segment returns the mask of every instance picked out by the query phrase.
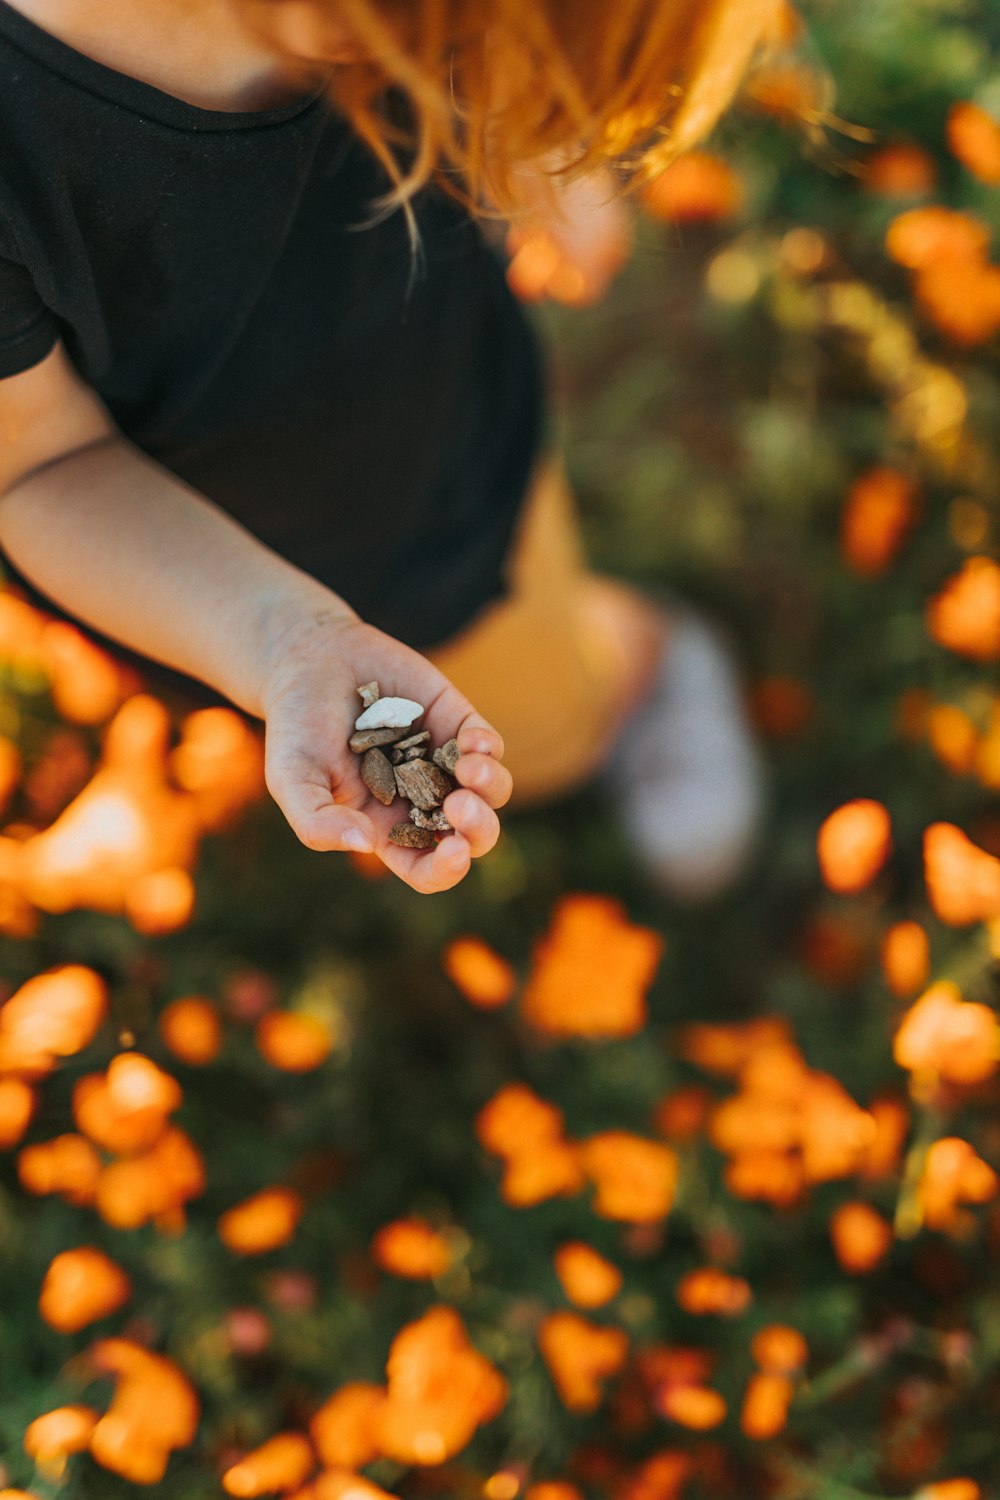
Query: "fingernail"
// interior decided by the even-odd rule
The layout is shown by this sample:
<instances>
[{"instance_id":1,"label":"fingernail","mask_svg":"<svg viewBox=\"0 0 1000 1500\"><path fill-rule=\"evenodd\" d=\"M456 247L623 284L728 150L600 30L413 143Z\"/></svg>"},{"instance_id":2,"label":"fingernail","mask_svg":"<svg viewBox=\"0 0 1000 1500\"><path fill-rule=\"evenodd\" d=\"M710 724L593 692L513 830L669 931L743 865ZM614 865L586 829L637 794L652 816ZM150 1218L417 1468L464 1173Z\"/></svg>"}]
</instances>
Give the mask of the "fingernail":
<instances>
[{"instance_id":1,"label":"fingernail","mask_svg":"<svg viewBox=\"0 0 1000 1500\"><path fill-rule=\"evenodd\" d=\"M342 841L345 847L354 852L365 854L373 853L373 844L371 838L360 829L356 827L350 827L345 831Z\"/></svg>"}]
</instances>

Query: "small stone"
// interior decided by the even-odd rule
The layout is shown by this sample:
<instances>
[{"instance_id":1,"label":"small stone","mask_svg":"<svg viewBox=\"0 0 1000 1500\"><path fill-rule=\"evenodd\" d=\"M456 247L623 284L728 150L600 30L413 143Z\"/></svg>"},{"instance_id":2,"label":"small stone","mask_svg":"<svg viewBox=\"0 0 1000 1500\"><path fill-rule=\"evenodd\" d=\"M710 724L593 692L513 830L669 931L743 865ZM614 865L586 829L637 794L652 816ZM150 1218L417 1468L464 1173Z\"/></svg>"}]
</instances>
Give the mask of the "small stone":
<instances>
[{"instance_id":1,"label":"small stone","mask_svg":"<svg viewBox=\"0 0 1000 1500\"><path fill-rule=\"evenodd\" d=\"M396 784L392 765L388 757L379 748L370 748L364 754L361 762L360 773L363 781L371 792L383 805L388 806L396 799Z\"/></svg>"},{"instance_id":2,"label":"small stone","mask_svg":"<svg viewBox=\"0 0 1000 1500\"><path fill-rule=\"evenodd\" d=\"M408 736L397 741L396 748L401 751L405 751L419 745L425 745L430 739L430 730L423 730L414 735Z\"/></svg>"},{"instance_id":3,"label":"small stone","mask_svg":"<svg viewBox=\"0 0 1000 1500\"><path fill-rule=\"evenodd\" d=\"M425 829L437 832L448 832L453 830L442 809L437 808L430 812L426 812L413 805L410 814L411 822L419 829Z\"/></svg>"},{"instance_id":4,"label":"small stone","mask_svg":"<svg viewBox=\"0 0 1000 1500\"><path fill-rule=\"evenodd\" d=\"M399 697L380 698L363 711L356 721L355 730L359 731L368 729L391 728L406 730L424 713L423 706L413 700Z\"/></svg>"},{"instance_id":5,"label":"small stone","mask_svg":"<svg viewBox=\"0 0 1000 1500\"><path fill-rule=\"evenodd\" d=\"M449 774L453 774L461 754L456 739L453 738L434 751L432 755L433 762L441 769Z\"/></svg>"},{"instance_id":6,"label":"small stone","mask_svg":"<svg viewBox=\"0 0 1000 1500\"><path fill-rule=\"evenodd\" d=\"M439 768L424 760L405 761L393 769L398 791L416 806L426 811L440 805L453 788L448 778Z\"/></svg>"},{"instance_id":7,"label":"small stone","mask_svg":"<svg viewBox=\"0 0 1000 1500\"><path fill-rule=\"evenodd\" d=\"M398 737L400 732L398 728L376 728L353 733L349 741L350 749L356 753L360 753L371 748L394 743Z\"/></svg>"},{"instance_id":8,"label":"small stone","mask_svg":"<svg viewBox=\"0 0 1000 1500\"><path fill-rule=\"evenodd\" d=\"M403 752L401 759L406 761L421 760L426 760L426 750L424 746L416 746Z\"/></svg>"},{"instance_id":9,"label":"small stone","mask_svg":"<svg viewBox=\"0 0 1000 1500\"><path fill-rule=\"evenodd\" d=\"M388 753L392 764L397 765L405 759L405 753L400 751L396 745L393 745Z\"/></svg>"},{"instance_id":10,"label":"small stone","mask_svg":"<svg viewBox=\"0 0 1000 1500\"><path fill-rule=\"evenodd\" d=\"M434 833L429 830L419 828L411 822L404 822L393 826L388 836L390 842L397 846L424 849L434 846L436 842Z\"/></svg>"},{"instance_id":11,"label":"small stone","mask_svg":"<svg viewBox=\"0 0 1000 1500\"><path fill-rule=\"evenodd\" d=\"M363 709L367 709L375 702L379 700L380 694L378 683L374 680L357 688L358 695L362 698Z\"/></svg>"}]
</instances>

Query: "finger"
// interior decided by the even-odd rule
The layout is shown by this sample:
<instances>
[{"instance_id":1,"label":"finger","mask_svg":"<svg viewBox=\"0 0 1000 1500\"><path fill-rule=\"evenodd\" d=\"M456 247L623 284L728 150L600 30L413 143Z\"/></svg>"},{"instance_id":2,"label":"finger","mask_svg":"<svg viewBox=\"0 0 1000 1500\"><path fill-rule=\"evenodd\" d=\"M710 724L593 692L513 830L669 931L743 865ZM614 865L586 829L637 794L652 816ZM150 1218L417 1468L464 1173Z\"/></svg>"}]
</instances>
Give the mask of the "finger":
<instances>
[{"instance_id":1,"label":"finger","mask_svg":"<svg viewBox=\"0 0 1000 1500\"><path fill-rule=\"evenodd\" d=\"M468 843L473 858L481 857L495 846L500 834L500 824L495 812L473 791L462 789L452 793L445 799L444 811L453 828L465 838Z\"/></svg>"},{"instance_id":2,"label":"finger","mask_svg":"<svg viewBox=\"0 0 1000 1500\"><path fill-rule=\"evenodd\" d=\"M433 894L452 888L467 874L471 863L471 852L468 842L461 835L453 834L439 842L432 851L412 851L389 845L378 851L387 867L414 890L423 894Z\"/></svg>"},{"instance_id":3,"label":"finger","mask_svg":"<svg viewBox=\"0 0 1000 1500\"><path fill-rule=\"evenodd\" d=\"M509 800L513 789L513 781L509 770L499 761L488 755L473 753L462 755L455 766L454 775L460 785L473 791L493 809L503 807Z\"/></svg>"},{"instance_id":4,"label":"finger","mask_svg":"<svg viewBox=\"0 0 1000 1500\"><path fill-rule=\"evenodd\" d=\"M504 742L498 731L484 719L477 715L471 713L463 722L456 735L460 754L480 754L489 755L499 760L504 755Z\"/></svg>"},{"instance_id":5,"label":"finger","mask_svg":"<svg viewBox=\"0 0 1000 1500\"><path fill-rule=\"evenodd\" d=\"M271 793L299 840L308 848L318 851L349 850L359 853L371 853L375 846L374 829L370 818L363 812L336 804L333 800L329 786L310 781L285 780L270 786Z\"/></svg>"}]
</instances>

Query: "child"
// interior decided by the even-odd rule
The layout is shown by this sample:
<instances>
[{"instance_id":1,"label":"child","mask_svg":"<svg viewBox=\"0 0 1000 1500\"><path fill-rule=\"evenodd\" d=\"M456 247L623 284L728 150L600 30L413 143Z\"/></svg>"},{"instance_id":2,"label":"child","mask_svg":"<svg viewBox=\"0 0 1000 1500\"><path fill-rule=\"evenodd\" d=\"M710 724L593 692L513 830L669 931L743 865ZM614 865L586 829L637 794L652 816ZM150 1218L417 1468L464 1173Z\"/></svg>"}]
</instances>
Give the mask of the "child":
<instances>
[{"instance_id":1,"label":"child","mask_svg":"<svg viewBox=\"0 0 1000 1500\"><path fill-rule=\"evenodd\" d=\"M310 848L372 850L417 891L448 889L494 844L514 771L523 801L551 795L581 780L614 751L626 820L645 859L676 894L705 895L732 878L750 840L758 803L757 768L726 654L702 624L583 571L566 490L545 451L542 382L532 335L466 203L547 220L555 261L582 297L598 294L625 251L620 208L579 183L581 174L624 159L647 171L700 137L720 113L780 7L779 0L0 0L0 545L20 577L94 630L209 685L266 725L266 784L299 839ZM359 707L355 686L370 680L422 703L435 741L457 735L462 755L445 811L455 831L426 853L387 843L396 814L370 799L346 742Z\"/></svg>"}]
</instances>

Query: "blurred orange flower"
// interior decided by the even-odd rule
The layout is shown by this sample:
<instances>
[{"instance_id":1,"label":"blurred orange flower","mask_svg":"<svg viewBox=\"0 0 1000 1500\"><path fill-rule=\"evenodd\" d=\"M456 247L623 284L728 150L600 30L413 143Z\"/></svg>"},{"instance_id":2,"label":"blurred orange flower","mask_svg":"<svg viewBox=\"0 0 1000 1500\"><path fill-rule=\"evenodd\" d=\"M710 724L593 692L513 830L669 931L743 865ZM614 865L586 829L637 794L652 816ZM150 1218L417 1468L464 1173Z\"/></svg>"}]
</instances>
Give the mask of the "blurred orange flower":
<instances>
[{"instance_id":1,"label":"blurred orange flower","mask_svg":"<svg viewBox=\"0 0 1000 1500\"><path fill-rule=\"evenodd\" d=\"M481 1009L488 1010L499 1008L510 1000L516 988L517 976L513 967L482 940L474 935L453 939L444 950L443 966L447 975L470 1003Z\"/></svg>"},{"instance_id":2,"label":"blurred orange flower","mask_svg":"<svg viewBox=\"0 0 1000 1500\"><path fill-rule=\"evenodd\" d=\"M26 1453L44 1469L72 1454L86 1450L100 1414L87 1405L67 1405L48 1412L31 1422L25 1432L23 1442Z\"/></svg>"},{"instance_id":3,"label":"blurred orange flower","mask_svg":"<svg viewBox=\"0 0 1000 1500\"><path fill-rule=\"evenodd\" d=\"M18 1144L26 1131L35 1109L36 1099L34 1091L30 1085L15 1077L0 1077L0 1149L8 1149Z\"/></svg>"},{"instance_id":4,"label":"blurred orange flower","mask_svg":"<svg viewBox=\"0 0 1000 1500\"><path fill-rule=\"evenodd\" d=\"M122 1054L113 1060L105 1074L88 1074L79 1079L73 1090L73 1114L79 1129L99 1146L115 1154L128 1155L146 1152L166 1129L168 1115L181 1104L182 1095L176 1081L146 1058L134 1053Z\"/></svg>"},{"instance_id":5,"label":"blurred orange flower","mask_svg":"<svg viewBox=\"0 0 1000 1500\"><path fill-rule=\"evenodd\" d=\"M575 1485L565 1481L547 1481L529 1486L525 1493L524 1500L584 1500L582 1493Z\"/></svg>"},{"instance_id":6,"label":"blurred orange flower","mask_svg":"<svg viewBox=\"0 0 1000 1500\"><path fill-rule=\"evenodd\" d=\"M891 1176L897 1169L910 1126L910 1114L905 1100L894 1092L875 1097L871 1102L868 1111L875 1125L874 1137L863 1155L859 1172L866 1178L877 1181Z\"/></svg>"},{"instance_id":7,"label":"blurred orange flower","mask_svg":"<svg viewBox=\"0 0 1000 1500\"><path fill-rule=\"evenodd\" d=\"M300 1195L288 1187L277 1186L264 1189L225 1212L218 1221L218 1232L225 1245L236 1254L253 1255L266 1253L287 1243L295 1234L304 1206Z\"/></svg>"},{"instance_id":8,"label":"blurred orange flower","mask_svg":"<svg viewBox=\"0 0 1000 1500\"><path fill-rule=\"evenodd\" d=\"M126 673L110 655L68 621L48 620L43 626L40 639L42 663L50 678L50 688L55 706L61 717L78 723L93 725L103 722L117 710L130 688Z\"/></svg>"},{"instance_id":9,"label":"blurred orange flower","mask_svg":"<svg viewBox=\"0 0 1000 1500\"><path fill-rule=\"evenodd\" d=\"M613 1492L614 1500L680 1500L685 1485L695 1468L695 1460L690 1454L670 1449L654 1454L629 1472L623 1481L615 1486Z\"/></svg>"},{"instance_id":10,"label":"blurred orange flower","mask_svg":"<svg viewBox=\"0 0 1000 1500\"><path fill-rule=\"evenodd\" d=\"M936 823L926 828L924 838L924 867L928 896L937 916L948 925L959 926L990 920L1000 915L1000 861L977 846L956 826L946 823Z\"/></svg>"},{"instance_id":11,"label":"blurred orange flower","mask_svg":"<svg viewBox=\"0 0 1000 1500\"><path fill-rule=\"evenodd\" d=\"M111 913L122 913L135 883L148 874L178 867L187 871L194 863L200 831L192 799L171 785L165 768L171 719L165 705L148 694L136 694L123 704L105 731L103 760L89 782L48 828L27 840L22 850L21 883L28 898L45 911L60 912L83 906Z\"/></svg>"},{"instance_id":12,"label":"blurred orange flower","mask_svg":"<svg viewBox=\"0 0 1000 1500\"><path fill-rule=\"evenodd\" d=\"M764 1441L775 1436L786 1426L788 1410L794 1391L794 1385L787 1375L764 1371L751 1376L745 1392L740 1418L740 1427L747 1437Z\"/></svg>"},{"instance_id":13,"label":"blurred orange flower","mask_svg":"<svg viewBox=\"0 0 1000 1500\"><path fill-rule=\"evenodd\" d=\"M527 1086L515 1083L505 1086L480 1110L475 1123L477 1137L486 1149L504 1158L507 1164L501 1189L503 1199L512 1206L525 1207L556 1195L573 1194L583 1186L584 1178L577 1151L564 1137L562 1112L536 1095Z\"/></svg>"},{"instance_id":14,"label":"blurred orange flower","mask_svg":"<svg viewBox=\"0 0 1000 1500\"><path fill-rule=\"evenodd\" d=\"M21 753L17 745L6 736L0 735L0 812L4 811L10 798L20 782L22 766Z\"/></svg>"},{"instance_id":15,"label":"blurred orange flower","mask_svg":"<svg viewBox=\"0 0 1000 1500\"><path fill-rule=\"evenodd\" d=\"M176 865L139 874L124 893L124 913L136 931L148 936L159 936L176 931L188 924L194 911L196 892L193 879L188 870Z\"/></svg>"},{"instance_id":16,"label":"blurred orange flower","mask_svg":"<svg viewBox=\"0 0 1000 1500\"><path fill-rule=\"evenodd\" d=\"M177 1366L165 1356L156 1355L127 1339L101 1340L91 1348L89 1359L98 1373L118 1376L114 1397L105 1415L98 1421L90 1441L90 1452L99 1464L137 1483L156 1483L164 1474L171 1450L187 1446L193 1441L199 1420L199 1403L190 1382Z\"/></svg>"},{"instance_id":17,"label":"blurred orange flower","mask_svg":"<svg viewBox=\"0 0 1000 1500\"><path fill-rule=\"evenodd\" d=\"M664 1145L618 1129L595 1134L579 1144L580 1161L585 1173L595 1186L594 1211L601 1217L639 1224L657 1222L668 1214L673 1203L678 1173L678 1163L675 1151Z\"/></svg>"},{"instance_id":18,"label":"blurred orange flower","mask_svg":"<svg viewBox=\"0 0 1000 1500\"><path fill-rule=\"evenodd\" d=\"M754 1335L750 1346L752 1358L766 1372L782 1374L793 1374L804 1368L808 1358L808 1345L800 1331L787 1324L770 1324L763 1327Z\"/></svg>"},{"instance_id":19,"label":"blurred orange flower","mask_svg":"<svg viewBox=\"0 0 1000 1500\"><path fill-rule=\"evenodd\" d=\"M386 1393L384 1387L366 1382L354 1382L342 1386L316 1411L309 1424L310 1433L322 1462L329 1467L355 1469L371 1463L378 1455L378 1423Z\"/></svg>"},{"instance_id":20,"label":"blurred orange flower","mask_svg":"<svg viewBox=\"0 0 1000 1500\"><path fill-rule=\"evenodd\" d=\"M959 1205L963 1203L982 1204L996 1196L1000 1183L994 1170L977 1155L968 1141L955 1137L945 1137L935 1142L928 1151L919 1187L919 1200L924 1223L929 1229L948 1230L958 1227L961 1222Z\"/></svg>"},{"instance_id":21,"label":"blurred orange flower","mask_svg":"<svg viewBox=\"0 0 1000 1500\"><path fill-rule=\"evenodd\" d=\"M287 1500L396 1500L396 1496L351 1470L337 1467L328 1469L318 1475L314 1481L305 1488L289 1496Z\"/></svg>"},{"instance_id":22,"label":"blurred orange flower","mask_svg":"<svg viewBox=\"0 0 1000 1500\"><path fill-rule=\"evenodd\" d=\"M101 1170L101 1160L93 1145L84 1136L68 1133L51 1140L24 1147L19 1154L17 1165L19 1180L26 1191L40 1195L58 1194L74 1205L84 1206L93 1202Z\"/></svg>"},{"instance_id":23,"label":"blurred orange flower","mask_svg":"<svg viewBox=\"0 0 1000 1500\"><path fill-rule=\"evenodd\" d=\"M238 812L263 796L265 790L263 745L261 736L234 710L220 705L194 711L183 720L180 742L169 757L170 770L177 785L190 795L201 825L211 831L219 831L229 826Z\"/></svg>"},{"instance_id":24,"label":"blurred orange flower","mask_svg":"<svg viewBox=\"0 0 1000 1500\"><path fill-rule=\"evenodd\" d=\"M892 1226L869 1204L862 1202L850 1202L841 1205L834 1212L830 1221L830 1232L834 1250L841 1267L850 1274L862 1274L871 1270L885 1257L892 1245L893 1235Z\"/></svg>"},{"instance_id":25,"label":"blurred orange flower","mask_svg":"<svg viewBox=\"0 0 1000 1500\"><path fill-rule=\"evenodd\" d=\"M889 226L886 238L886 249L892 259L913 271L946 263L953 265L983 260L989 247L990 231L986 224L966 214L936 204L910 210L896 217Z\"/></svg>"},{"instance_id":26,"label":"blurred orange flower","mask_svg":"<svg viewBox=\"0 0 1000 1500\"><path fill-rule=\"evenodd\" d=\"M772 1203L776 1206L790 1206L800 1198L806 1184L801 1162L796 1156L783 1152L748 1149L733 1157L727 1164L724 1175L725 1187L735 1197Z\"/></svg>"},{"instance_id":27,"label":"blurred orange flower","mask_svg":"<svg viewBox=\"0 0 1000 1500\"><path fill-rule=\"evenodd\" d=\"M19 987L0 1008L0 1070L39 1076L51 1071L57 1057L71 1056L83 1050L95 1036L107 1013L107 986L93 970L77 964L66 964L34 976Z\"/></svg>"},{"instance_id":28,"label":"blurred orange flower","mask_svg":"<svg viewBox=\"0 0 1000 1500\"><path fill-rule=\"evenodd\" d=\"M585 1177L578 1150L572 1143L562 1140L541 1142L532 1150L527 1150L507 1160L500 1190L502 1199L512 1207L528 1207L556 1196L573 1196L585 1186Z\"/></svg>"},{"instance_id":29,"label":"blurred orange flower","mask_svg":"<svg viewBox=\"0 0 1000 1500\"><path fill-rule=\"evenodd\" d=\"M223 1487L228 1494L238 1497L255 1497L279 1491L289 1491L303 1484L315 1468L316 1462L311 1445L304 1435L297 1432L289 1431L277 1434L227 1469L222 1478Z\"/></svg>"},{"instance_id":30,"label":"blurred orange flower","mask_svg":"<svg viewBox=\"0 0 1000 1500\"><path fill-rule=\"evenodd\" d=\"M929 940L925 928L915 921L905 920L896 923L887 930L882 941L881 961L886 980L893 993L902 999L916 993L926 982L930 964Z\"/></svg>"},{"instance_id":31,"label":"blurred orange flower","mask_svg":"<svg viewBox=\"0 0 1000 1500\"><path fill-rule=\"evenodd\" d=\"M869 577L878 576L888 568L917 518L917 489L912 479L898 470L885 466L876 466L858 477L850 488L841 517L841 549L846 562L857 572Z\"/></svg>"},{"instance_id":32,"label":"blurred orange flower","mask_svg":"<svg viewBox=\"0 0 1000 1500\"><path fill-rule=\"evenodd\" d=\"M543 1100L524 1084L512 1083L503 1087L478 1113L475 1124L477 1137L487 1150L503 1157L512 1157L533 1150L543 1143L563 1139L563 1115L559 1109Z\"/></svg>"},{"instance_id":33,"label":"blurred orange flower","mask_svg":"<svg viewBox=\"0 0 1000 1500\"><path fill-rule=\"evenodd\" d=\"M460 1316L450 1306L436 1305L417 1321L407 1324L394 1338L387 1362L388 1385L385 1401L377 1417L379 1452L404 1464L438 1465L462 1450L480 1426L497 1416L507 1400L508 1386L502 1376L470 1343Z\"/></svg>"},{"instance_id":34,"label":"blurred orange flower","mask_svg":"<svg viewBox=\"0 0 1000 1500\"><path fill-rule=\"evenodd\" d=\"M765 1016L742 1023L693 1023L680 1029L677 1041L677 1055L710 1072L726 1075L736 1075L756 1051L768 1045L792 1042L791 1028L785 1018Z\"/></svg>"},{"instance_id":35,"label":"blurred orange flower","mask_svg":"<svg viewBox=\"0 0 1000 1500\"><path fill-rule=\"evenodd\" d=\"M384 1270L396 1275L412 1279L432 1279L444 1273L452 1263L452 1245L447 1236L418 1216L394 1221L380 1228L373 1239L371 1248L373 1259Z\"/></svg>"},{"instance_id":36,"label":"blurred orange flower","mask_svg":"<svg viewBox=\"0 0 1000 1500\"><path fill-rule=\"evenodd\" d=\"M922 1487L913 1495L913 1500L983 1500L983 1491L977 1482L969 1478L962 1477L939 1481Z\"/></svg>"},{"instance_id":37,"label":"blurred orange flower","mask_svg":"<svg viewBox=\"0 0 1000 1500\"><path fill-rule=\"evenodd\" d=\"M810 1182L819 1182L848 1176L858 1168L875 1137L875 1125L871 1115L854 1101L839 1082L830 1075L812 1071L801 1104L801 1148L803 1171Z\"/></svg>"},{"instance_id":38,"label":"blurred orange flower","mask_svg":"<svg viewBox=\"0 0 1000 1500\"><path fill-rule=\"evenodd\" d=\"M706 1267L693 1270L682 1277L676 1288L676 1298L683 1310L693 1315L716 1314L726 1316L736 1316L745 1311L752 1300L752 1292L749 1284L744 1278L732 1276L715 1267Z\"/></svg>"},{"instance_id":39,"label":"blurred orange flower","mask_svg":"<svg viewBox=\"0 0 1000 1500\"><path fill-rule=\"evenodd\" d=\"M275 1068L294 1073L313 1071L325 1062L333 1047L335 1039L327 1022L314 1014L292 1011L270 1010L261 1017L255 1029L256 1044L263 1057Z\"/></svg>"},{"instance_id":40,"label":"blurred orange flower","mask_svg":"<svg viewBox=\"0 0 1000 1500\"><path fill-rule=\"evenodd\" d=\"M935 1074L955 1083L970 1084L980 1082L992 1075L1000 1064L1000 1030L994 1010L983 1004L964 1001L957 986L949 981L939 981L924 993L908 1011L895 1036L894 1055L898 1064L914 1073Z\"/></svg>"},{"instance_id":41,"label":"blurred orange flower","mask_svg":"<svg viewBox=\"0 0 1000 1500\"><path fill-rule=\"evenodd\" d=\"M947 119L946 136L949 147L958 160L983 182L994 185L1000 184L1000 124L981 107L969 101L960 101L950 107Z\"/></svg>"},{"instance_id":42,"label":"blurred orange flower","mask_svg":"<svg viewBox=\"0 0 1000 1500\"><path fill-rule=\"evenodd\" d=\"M177 1127L168 1127L147 1152L110 1163L101 1170L96 1187L96 1205L104 1221L116 1228L134 1229L152 1220L166 1232L183 1228L182 1204L204 1192L205 1174L202 1159L188 1136Z\"/></svg>"},{"instance_id":43,"label":"blurred orange flower","mask_svg":"<svg viewBox=\"0 0 1000 1500\"><path fill-rule=\"evenodd\" d=\"M924 312L937 328L955 343L972 346L991 340L1000 328L1000 268L983 260L929 265L915 273L914 296Z\"/></svg>"},{"instance_id":44,"label":"blurred orange flower","mask_svg":"<svg viewBox=\"0 0 1000 1500\"><path fill-rule=\"evenodd\" d=\"M743 209L744 193L741 181L732 167L720 157L706 151L690 151L673 162L642 191L641 200L646 212L655 219L677 223L710 222L733 218Z\"/></svg>"},{"instance_id":45,"label":"blurred orange flower","mask_svg":"<svg viewBox=\"0 0 1000 1500\"><path fill-rule=\"evenodd\" d=\"M726 1403L721 1394L713 1389L695 1384L678 1384L665 1387L657 1398L656 1405L660 1414L687 1428L697 1431L709 1430L721 1424L727 1413Z\"/></svg>"},{"instance_id":46,"label":"blurred orange flower","mask_svg":"<svg viewBox=\"0 0 1000 1500\"><path fill-rule=\"evenodd\" d=\"M573 1241L559 1245L554 1255L556 1273L568 1299L577 1306L590 1309L604 1305L617 1295L622 1285L622 1274L616 1267L585 1242Z\"/></svg>"},{"instance_id":47,"label":"blurred orange flower","mask_svg":"<svg viewBox=\"0 0 1000 1500\"><path fill-rule=\"evenodd\" d=\"M538 1329L538 1345L562 1402L572 1412L590 1412L597 1409L603 1397L602 1382L619 1372L624 1364L628 1350L628 1336L623 1329L596 1325L572 1311L557 1311L544 1318Z\"/></svg>"},{"instance_id":48,"label":"blurred orange flower","mask_svg":"<svg viewBox=\"0 0 1000 1500\"><path fill-rule=\"evenodd\" d=\"M927 627L932 638L945 648L976 661L991 661L1000 656L1000 565L986 556L975 556L967 559L958 573L951 576L938 594L929 601L926 612Z\"/></svg>"},{"instance_id":49,"label":"blurred orange flower","mask_svg":"<svg viewBox=\"0 0 1000 1500\"><path fill-rule=\"evenodd\" d=\"M106 1316L120 1308L131 1295L131 1282L125 1272L101 1250L90 1246L82 1246L58 1253L51 1262L45 1275L39 1299L39 1312L51 1327L63 1332L76 1332L90 1323Z\"/></svg>"},{"instance_id":50,"label":"blurred orange flower","mask_svg":"<svg viewBox=\"0 0 1000 1500\"><path fill-rule=\"evenodd\" d=\"M641 1030L646 1020L645 993L654 976L664 946L661 938L650 930L630 924L620 903L601 896L575 895L564 897L556 906L548 934L536 945L531 972L523 994L521 1014L538 1031L557 1037L581 1036L594 1039L629 1036Z\"/></svg>"},{"instance_id":51,"label":"blurred orange flower","mask_svg":"<svg viewBox=\"0 0 1000 1500\"><path fill-rule=\"evenodd\" d=\"M925 149L913 142L894 142L882 147L873 153L863 165L861 181L867 191L885 197L900 197L924 195L932 191L936 180L936 172L933 160Z\"/></svg>"},{"instance_id":52,"label":"blurred orange flower","mask_svg":"<svg viewBox=\"0 0 1000 1500\"><path fill-rule=\"evenodd\" d=\"M222 1034L221 1021L217 1009L209 1000L196 996L186 996L169 1003L159 1015L158 1027L165 1044L181 1061L194 1066L206 1065L214 1060L220 1050Z\"/></svg>"},{"instance_id":53,"label":"blurred orange flower","mask_svg":"<svg viewBox=\"0 0 1000 1500\"><path fill-rule=\"evenodd\" d=\"M980 738L978 727L969 715L955 704L934 704L929 710L927 724L927 734L932 749L942 763L956 775L969 775L974 771Z\"/></svg>"},{"instance_id":54,"label":"blurred orange flower","mask_svg":"<svg viewBox=\"0 0 1000 1500\"><path fill-rule=\"evenodd\" d=\"M817 838L817 852L823 880L830 889L842 894L854 894L868 886L884 865L891 851L891 826L888 812L882 804L870 799L856 799L841 806L828 816L820 827Z\"/></svg>"}]
</instances>

